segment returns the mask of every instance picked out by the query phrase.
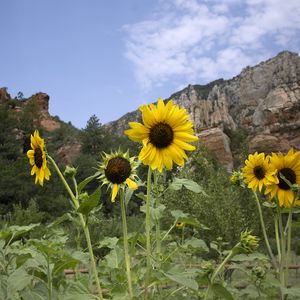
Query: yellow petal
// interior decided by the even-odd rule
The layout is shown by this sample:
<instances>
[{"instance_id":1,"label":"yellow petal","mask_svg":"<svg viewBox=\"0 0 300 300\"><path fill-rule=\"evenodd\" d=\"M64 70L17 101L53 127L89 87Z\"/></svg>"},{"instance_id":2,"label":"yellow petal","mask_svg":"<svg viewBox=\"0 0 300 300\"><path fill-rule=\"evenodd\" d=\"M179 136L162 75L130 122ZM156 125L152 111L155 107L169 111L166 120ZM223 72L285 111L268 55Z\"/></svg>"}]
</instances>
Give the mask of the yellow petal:
<instances>
[{"instance_id":1,"label":"yellow petal","mask_svg":"<svg viewBox=\"0 0 300 300\"><path fill-rule=\"evenodd\" d=\"M34 152L35 154L34 150L30 149L32 150L28 150L27 153L27 157L30 158L34 158Z\"/></svg>"},{"instance_id":2,"label":"yellow petal","mask_svg":"<svg viewBox=\"0 0 300 300\"><path fill-rule=\"evenodd\" d=\"M173 142L175 144L181 148L185 150L192 151L196 149L195 146L189 144L182 141L178 139L174 139Z\"/></svg>"},{"instance_id":3,"label":"yellow petal","mask_svg":"<svg viewBox=\"0 0 300 300\"><path fill-rule=\"evenodd\" d=\"M171 170L173 166L173 162L171 157L170 152L168 149L163 149L162 152L163 159L163 163L169 171L170 170Z\"/></svg>"},{"instance_id":4,"label":"yellow petal","mask_svg":"<svg viewBox=\"0 0 300 300\"><path fill-rule=\"evenodd\" d=\"M186 133L187 132L174 132L174 138L179 139L185 142L189 142L198 141L198 137L194 135Z\"/></svg>"},{"instance_id":5,"label":"yellow petal","mask_svg":"<svg viewBox=\"0 0 300 300\"><path fill-rule=\"evenodd\" d=\"M155 123L156 122L152 112L147 105L144 105L140 107L140 111L142 112L142 116L143 122L147 128L151 128Z\"/></svg>"},{"instance_id":6,"label":"yellow petal","mask_svg":"<svg viewBox=\"0 0 300 300\"><path fill-rule=\"evenodd\" d=\"M114 204L115 200L115 199L119 190L119 185L117 184L113 184L112 194L111 196L111 200Z\"/></svg>"},{"instance_id":7,"label":"yellow petal","mask_svg":"<svg viewBox=\"0 0 300 300\"><path fill-rule=\"evenodd\" d=\"M138 186L136 182L135 182L129 178L127 178L126 181L127 184L130 189L135 190L139 187Z\"/></svg>"}]
</instances>

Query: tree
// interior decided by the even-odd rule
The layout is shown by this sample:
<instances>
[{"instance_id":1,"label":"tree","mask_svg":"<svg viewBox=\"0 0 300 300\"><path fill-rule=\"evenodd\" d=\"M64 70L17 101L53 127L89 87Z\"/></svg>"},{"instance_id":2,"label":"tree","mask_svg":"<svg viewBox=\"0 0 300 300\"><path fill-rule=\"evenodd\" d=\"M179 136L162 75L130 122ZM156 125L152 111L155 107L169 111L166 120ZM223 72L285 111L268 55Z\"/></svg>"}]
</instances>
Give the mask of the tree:
<instances>
[{"instance_id":1,"label":"tree","mask_svg":"<svg viewBox=\"0 0 300 300\"><path fill-rule=\"evenodd\" d=\"M82 133L82 152L85 153L98 156L104 149L104 144L105 136L103 127L99 120L99 119L96 115L92 115L87 122L87 124Z\"/></svg>"}]
</instances>

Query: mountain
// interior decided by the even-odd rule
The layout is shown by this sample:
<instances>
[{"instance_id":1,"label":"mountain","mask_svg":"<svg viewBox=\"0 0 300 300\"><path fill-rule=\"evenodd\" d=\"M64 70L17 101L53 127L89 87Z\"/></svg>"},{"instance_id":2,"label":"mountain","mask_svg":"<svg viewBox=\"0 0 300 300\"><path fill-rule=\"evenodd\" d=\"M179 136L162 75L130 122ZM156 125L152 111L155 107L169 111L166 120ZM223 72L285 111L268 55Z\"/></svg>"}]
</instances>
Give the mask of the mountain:
<instances>
[{"instance_id":1,"label":"mountain","mask_svg":"<svg viewBox=\"0 0 300 300\"><path fill-rule=\"evenodd\" d=\"M191 85L171 95L166 101L170 99L182 107L186 108L194 123L196 132L199 137L200 142L204 144L230 172L248 153L257 151L269 153L273 151L281 151L285 152L291 147L300 149L300 55L285 50L274 57L255 66L244 68L240 74L228 80L218 79L206 85ZM80 152L81 142L76 138L71 137L78 134L74 132L72 136L67 132L76 130L71 124L67 124L50 115L48 110L49 102L49 96L44 93L38 93L27 99L12 99L5 87L0 90L0 105L6 103L17 116L27 111L27 118L31 119L29 128L33 129L35 124L42 127L48 132L58 136L64 132L66 144L62 144L58 151L65 162L69 162ZM137 110L126 114L119 119L104 125L104 130L111 136L124 137L123 131L128 128L128 121L141 121L141 113ZM22 137L22 132L18 135Z\"/></svg>"},{"instance_id":2,"label":"mountain","mask_svg":"<svg viewBox=\"0 0 300 300\"><path fill-rule=\"evenodd\" d=\"M248 152L262 151L268 153L275 151L281 151L285 152L292 147L300 149L300 55L285 50L276 56L253 67L245 67L240 74L228 80L219 79L206 85L190 85L182 90L171 95L166 101L171 99L179 105L186 108L195 124L195 129L202 143L213 152L223 165L230 171L234 166L234 160L239 157L243 149ZM122 136L124 129L128 128L128 121L140 121L140 111L135 111L125 115L118 120L105 124L108 130Z\"/></svg>"}]
</instances>

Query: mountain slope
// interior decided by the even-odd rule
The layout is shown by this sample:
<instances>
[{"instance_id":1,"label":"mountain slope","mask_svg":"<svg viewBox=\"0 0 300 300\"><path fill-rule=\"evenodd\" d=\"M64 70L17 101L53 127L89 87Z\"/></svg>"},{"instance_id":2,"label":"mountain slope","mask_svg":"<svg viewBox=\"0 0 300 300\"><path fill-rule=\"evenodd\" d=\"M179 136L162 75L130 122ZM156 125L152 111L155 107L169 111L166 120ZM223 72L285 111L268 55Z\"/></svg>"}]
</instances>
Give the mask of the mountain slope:
<instances>
[{"instance_id":1,"label":"mountain slope","mask_svg":"<svg viewBox=\"0 0 300 300\"><path fill-rule=\"evenodd\" d=\"M212 151L228 170L233 169L233 155L237 154L235 139L236 133L247 132L246 142L250 152L257 151L286 151L291 147L300 149L300 57L295 53L285 51L272 58L253 67L247 67L237 76L229 80L220 79L205 85L190 85L181 91L175 93L168 99L172 99L181 106L185 107L194 122L196 131L200 137L201 141ZM128 122L139 120L141 116L138 110L125 115L119 119L106 125L107 129L119 135L123 134L124 129L128 128Z\"/></svg>"}]
</instances>

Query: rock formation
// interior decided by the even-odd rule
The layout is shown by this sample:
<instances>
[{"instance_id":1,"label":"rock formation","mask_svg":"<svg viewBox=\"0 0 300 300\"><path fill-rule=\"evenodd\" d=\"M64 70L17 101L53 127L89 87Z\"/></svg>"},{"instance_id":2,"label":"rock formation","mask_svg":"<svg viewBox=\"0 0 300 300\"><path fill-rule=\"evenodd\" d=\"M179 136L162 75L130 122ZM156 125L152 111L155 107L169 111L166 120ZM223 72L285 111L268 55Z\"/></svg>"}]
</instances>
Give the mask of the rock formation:
<instances>
[{"instance_id":1,"label":"rock formation","mask_svg":"<svg viewBox=\"0 0 300 300\"><path fill-rule=\"evenodd\" d=\"M181 106L185 107L194 122L196 131L207 148L212 150L223 165L229 170L233 169L232 148L230 151L230 139L225 133L231 132L233 134L238 129L244 128L248 133L247 141L249 152L262 151L269 153L273 151L281 151L285 152L291 147L300 149L300 57L295 53L285 51L280 53L275 57L252 67L247 67L237 76L229 80L219 79L207 85L190 85L181 91L174 94L170 97ZM107 128L121 135L127 126L128 121L140 120L140 113L132 112L113 122L107 124Z\"/></svg>"}]
</instances>

